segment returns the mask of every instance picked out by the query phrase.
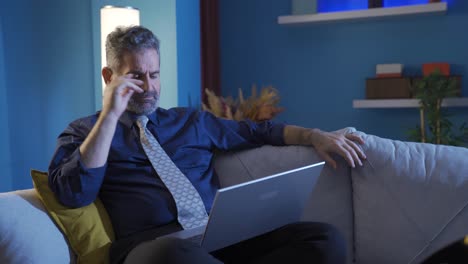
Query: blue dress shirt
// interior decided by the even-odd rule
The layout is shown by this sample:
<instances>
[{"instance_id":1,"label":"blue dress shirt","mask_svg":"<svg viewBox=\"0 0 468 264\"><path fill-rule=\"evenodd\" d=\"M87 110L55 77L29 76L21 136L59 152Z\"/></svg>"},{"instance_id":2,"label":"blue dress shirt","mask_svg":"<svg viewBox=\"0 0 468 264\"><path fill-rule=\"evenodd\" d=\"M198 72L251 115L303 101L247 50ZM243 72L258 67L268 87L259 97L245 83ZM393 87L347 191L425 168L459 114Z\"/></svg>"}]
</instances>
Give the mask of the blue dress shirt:
<instances>
[{"instance_id":1,"label":"blue dress shirt","mask_svg":"<svg viewBox=\"0 0 468 264\"><path fill-rule=\"evenodd\" d=\"M49 167L49 185L62 204L72 207L80 207L90 204L99 196L109 214L117 239L145 230L168 224L177 220L177 210L174 200L152 166L140 144L138 128L135 123L136 117L126 111L119 120L112 142L107 162L103 167L87 169L81 162L79 147L93 127L99 117L99 112L94 115L79 119L73 122L59 135L57 148ZM217 118L210 113L186 108L174 108L167 110L159 108L149 116L148 128L180 170L185 174L200 194L209 213L215 193L219 186L213 170L212 158L214 149L229 150L257 147L265 144L276 145L283 145L283 124L269 122L235 121Z\"/></svg>"}]
</instances>

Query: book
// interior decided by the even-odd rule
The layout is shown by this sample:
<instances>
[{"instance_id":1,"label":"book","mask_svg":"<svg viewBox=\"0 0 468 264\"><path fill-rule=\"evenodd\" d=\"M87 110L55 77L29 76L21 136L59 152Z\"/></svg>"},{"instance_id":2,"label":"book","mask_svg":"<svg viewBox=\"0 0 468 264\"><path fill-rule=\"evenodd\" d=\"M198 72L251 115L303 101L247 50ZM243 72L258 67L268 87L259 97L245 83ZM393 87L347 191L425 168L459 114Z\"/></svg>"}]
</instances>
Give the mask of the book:
<instances>
[{"instance_id":1,"label":"book","mask_svg":"<svg viewBox=\"0 0 468 264\"><path fill-rule=\"evenodd\" d=\"M383 78L384 77L402 77L403 71L403 64L398 64L394 63L392 64L377 64L376 67L376 73L377 77Z\"/></svg>"}]
</instances>

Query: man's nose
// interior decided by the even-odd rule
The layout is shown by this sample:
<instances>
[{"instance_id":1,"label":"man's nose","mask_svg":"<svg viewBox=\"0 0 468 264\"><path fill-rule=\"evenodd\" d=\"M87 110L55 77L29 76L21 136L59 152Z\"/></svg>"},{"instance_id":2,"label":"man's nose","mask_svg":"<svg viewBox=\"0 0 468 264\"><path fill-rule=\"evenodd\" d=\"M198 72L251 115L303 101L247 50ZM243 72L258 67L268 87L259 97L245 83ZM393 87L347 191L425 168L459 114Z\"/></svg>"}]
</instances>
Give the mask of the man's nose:
<instances>
[{"instance_id":1,"label":"man's nose","mask_svg":"<svg viewBox=\"0 0 468 264\"><path fill-rule=\"evenodd\" d=\"M145 75L142 79L143 83L142 88L144 91L148 91L150 88L151 87L149 81L150 83L150 79L148 75Z\"/></svg>"}]
</instances>

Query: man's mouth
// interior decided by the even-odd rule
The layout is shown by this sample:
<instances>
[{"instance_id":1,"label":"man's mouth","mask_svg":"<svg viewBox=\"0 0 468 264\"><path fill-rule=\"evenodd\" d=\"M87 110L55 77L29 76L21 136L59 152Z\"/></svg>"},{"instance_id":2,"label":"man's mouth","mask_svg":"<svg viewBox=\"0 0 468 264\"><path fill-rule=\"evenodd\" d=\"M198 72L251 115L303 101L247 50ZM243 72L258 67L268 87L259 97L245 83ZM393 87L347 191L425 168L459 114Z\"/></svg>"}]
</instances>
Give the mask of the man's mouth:
<instances>
[{"instance_id":1,"label":"man's mouth","mask_svg":"<svg viewBox=\"0 0 468 264\"><path fill-rule=\"evenodd\" d=\"M149 95L142 95L136 96L136 99L142 101L153 101L157 99L157 96L156 95L152 95L148 94Z\"/></svg>"}]
</instances>

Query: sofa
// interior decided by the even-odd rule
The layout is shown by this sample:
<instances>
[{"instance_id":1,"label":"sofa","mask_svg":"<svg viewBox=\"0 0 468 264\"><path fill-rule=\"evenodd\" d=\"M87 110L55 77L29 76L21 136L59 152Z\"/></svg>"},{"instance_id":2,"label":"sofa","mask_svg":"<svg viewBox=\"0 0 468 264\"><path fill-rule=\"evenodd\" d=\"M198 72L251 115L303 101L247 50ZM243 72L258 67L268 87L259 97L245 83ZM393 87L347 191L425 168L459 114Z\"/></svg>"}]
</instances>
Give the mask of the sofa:
<instances>
[{"instance_id":1,"label":"sofa","mask_svg":"<svg viewBox=\"0 0 468 264\"><path fill-rule=\"evenodd\" d=\"M347 263L372 264L420 263L435 252L468 234L468 148L398 141L367 134L350 127L339 131L341 133L359 133L367 143L361 146L367 156L362 166L351 168L340 156L333 157L339 162L336 170L329 166L325 166L308 202L302 217L303 221L320 221L335 225L343 234L347 244ZM74 254L70 249L65 238L48 215L34 189L0 193L0 263L74 263ZM266 176L282 171L313 163L321 160L312 147L296 146L264 146L256 149L217 153L214 165L222 186L227 186Z\"/></svg>"}]
</instances>

